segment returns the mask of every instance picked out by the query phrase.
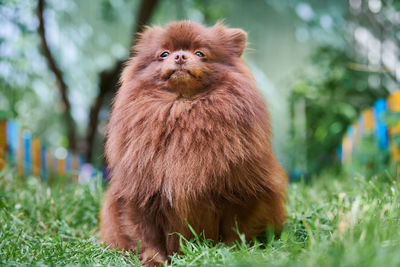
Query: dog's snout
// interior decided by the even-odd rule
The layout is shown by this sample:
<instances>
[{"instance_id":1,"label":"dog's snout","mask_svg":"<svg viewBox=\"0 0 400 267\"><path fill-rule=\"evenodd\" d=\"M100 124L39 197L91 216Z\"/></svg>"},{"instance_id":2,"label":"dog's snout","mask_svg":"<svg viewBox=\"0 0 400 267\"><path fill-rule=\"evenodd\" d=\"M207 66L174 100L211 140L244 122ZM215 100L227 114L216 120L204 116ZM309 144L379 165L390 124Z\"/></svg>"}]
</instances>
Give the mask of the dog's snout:
<instances>
[{"instance_id":1,"label":"dog's snout","mask_svg":"<svg viewBox=\"0 0 400 267\"><path fill-rule=\"evenodd\" d=\"M176 51L175 57L175 59L174 57L176 63L179 64L183 64L185 63L187 59L187 54L186 56L185 52L181 51L177 52Z\"/></svg>"}]
</instances>

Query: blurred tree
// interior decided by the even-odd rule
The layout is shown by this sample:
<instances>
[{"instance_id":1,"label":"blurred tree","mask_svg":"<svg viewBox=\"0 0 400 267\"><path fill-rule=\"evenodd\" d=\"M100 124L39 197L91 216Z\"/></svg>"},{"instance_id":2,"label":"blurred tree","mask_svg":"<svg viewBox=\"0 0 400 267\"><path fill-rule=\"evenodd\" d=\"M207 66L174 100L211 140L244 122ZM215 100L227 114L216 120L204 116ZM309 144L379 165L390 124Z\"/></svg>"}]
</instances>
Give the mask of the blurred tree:
<instances>
[{"instance_id":1,"label":"blurred tree","mask_svg":"<svg viewBox=\"0 0 400 267\"><path fill-rule=\"evenodd\" d=\"M303 79L299 80L294 84L292 94L290 98L292 109L292 120L295 121L299 114L295 114L298 103L304 103L305 121L305 145L306 149L304 157L306 158L308 172L316 172L336 161L337 157L337 150L341 143L342 137L346 132L348 126L357 119L358 114L364 109L372 106L376 99L387 96L387 91L383 90L377 90L369 86L368 81L368 73L355 70L348 67L348 63L352 60L346 52L340 49L329 46L322 46L317 49L312 57L312 61L318 69L320 73L311 79ZM292 138L295 138L296 129L292 129ZM297 139L297 144L303 144Z\"/></svg>"},{"instance_id":2,"label":"blurred tree","mask_svg":"<svg viewBox=\"0 0 400 267\"><path fill-rule=\"evenodd\" d=\"M44 92L42 89L48 86L54 87L53 79L47 72L43 71L45 64L41 61L42 57L36 49L39 45L36 28L37 24L32 24L32 21L36 18L33 11L37 2L25 1L1 1L0 10L0 109L9 110L13 117L17 117L22 129L26 129L27 126L37 134L43 134L44 137L48 133L53 132L52 137L58 138L57 134L54 134L54 130L62 131L66 130L62 121L60 107L47 99L52 98L52 93L45 95L49 98L40 98ZM36 108L41 105L41 109Z\"/></svg>"},{"instance_id":3,"label":"blurred tree","mask_svg":"<svg viewBox=\"0 0 400 267\"><path fill-rule=\"evenodd\" d=\"M101 161L102 145L95 145L103 142L104 127L107 120L111 100L116 92L120 73L124 62L129 55L128 50L134 43L134 36L146 24L150 24L150 20L160 4L162 11L155 13L160 24L175 19L187 19L189 15L198 16L198 20L210 25L223 15L223 2L213 4L205 10L197 11L203 4L199 0L162 1L152 0L131 2L126 0L81 1L75 0L41 0L25 2L6 0L0 6L0 22L3 26L0 30L0 108L10 109L22 124L36 134L42 134L42 138L53 145L67 146L85 153L88 161ZM130 10L134 10L137 15L133 17ZM65 132L68 138L63 137Z\"/></svg>"},{"instance_id":4,"label":"blurred tree","mask_svg":"<svg viewBox=\"0 0 400 267\"><path fill-rule=\"evenodd\" d=\"M114 94L118 87L119 75L122 69L125 60L118 60L111 69L103 70L99 75L99 89L96 96L94 101L90 109L88 126L86 132L86 137L85 137L87 149L86 150L86 159L91 162L93 153L93 148L95 140L96 131L98 126L99 118L99 113L104 100L106 94ZM145 25L149 23L151 17L157 5L158 0L142 0L141 3L138 14L135 27L132 36L142 31ZM132 38L131 46L133 46L136 38Z\"/></svg>"},{"instance_id":5,"label":"blurred tree","mask_svg":"<svg viewBox=\"0 0 400 267\"><path fill-rule=\"evenodd\" d=\"M69 142L69 146L71 150L76 150L76 127L75 122L71 114L71 105L68 96L69 92L68 87L64 79L63 74L60 69L55 60L51 52L46 38L45 25L43 14L45 7L45 0L38 0L37 5L37 15L39 23L37 30L40 37L42 49L43 53L46 58L49 67L54 74L56 79L56 83L61 97L62 105L62 109L67 130L67 134Z\"/></svg>"},{"instance_id":6,"label":"blurred tree","mask_svg":"<svg viewBox=\"0 0 400 267\"><path fill-rule=\"evenodd\" d=\"M45 21L43 16L45 5L45 0L38 0L37 5L37 15L39 22L38 32L40 36L41 44L44 56L46 57L50 70L54 73L59 91L61 96L64 115L68 133L69 145L72 150L76 150L76 131L75 122L71 114L71 105L68 97L69 91L62 72L59 67L50 50L46 36L45 27ZM114 93L117 88L118 79L125 60L118 60L111 69L104 70L99 75L99 89L90 110L85 140L86 154L86 158L89 162L92 160L93 148L96 131L98 124L98 117L105 95ZM137 33L142 31L144 26L148 23L153 12L157 4L158 0L142 0L139 10L133 36ZM112 13L110 10L108 1L105 2L104 14L110 19L112 19ZM135 40L136 39L132 38L132 46Z\"/></svg>"}]
</instances>

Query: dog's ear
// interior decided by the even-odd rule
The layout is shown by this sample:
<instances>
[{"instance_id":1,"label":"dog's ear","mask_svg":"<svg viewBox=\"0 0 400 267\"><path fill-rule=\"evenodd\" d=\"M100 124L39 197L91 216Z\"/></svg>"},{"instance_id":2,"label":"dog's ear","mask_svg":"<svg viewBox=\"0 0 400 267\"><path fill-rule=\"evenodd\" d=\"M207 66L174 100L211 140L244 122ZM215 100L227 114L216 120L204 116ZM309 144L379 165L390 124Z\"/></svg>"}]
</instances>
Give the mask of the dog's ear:
<instances>
[{"instance_id":1,"label":"dog's ear","mask_svg":"<svg viewBox=\"0 0 400 267\"><path fill-rule=\"evenodd\" d=\"M145 26L142 32L138 33L136 36L135 45L131 49L131 56L129 60L125 62L125 67L122 73L120 81L123 83L126 81L130 81L134 72L143 69L148 66L150 62L152 62L156 52L159 48L160 40L163 32L162 28L157 26L153 27Z\"/></svg>"},{"instance_id":2,"label":"dog's ear","mask_svg":"<svg viewBox=\"0 0 400 267\"><path fill-rule=\"evenodd\" d=\"M228 42L230 46L230 47L236 55L241 56L243 53L246 47L247 39L247 33L241 29L237 28L228 28L226 30L228 37Z\"/></svg>"},{"instance_id":3,"label":"dog's ear","mask_svg":"<svg viewBox=\"0 0 400 267\"><path fill-rule=\"evenodd\" d=\"M229 28L225 26L220 22L216 22L218 23L213 26L213 30L217 33L217 37L221 39L225 48L228 49L234 54L240 57L243 53L246 47L247 41L247 33L241 29L237 28Z\"/></svg>"},{"instance_id":4,"label":"dog's ear","mask_svg":"<svg viewBox=\"0 0 400 267\"><path fill-rule=\"evenodd\" d=\"M132 51L134 55L143 51L149 50L148 49L149 44L152 44L157 43L155 39L159 38L160 34L163 30L161 27L155 26L156 27L145 26L142 32L136 34L136 44L132 47Z\"/></svg>"}]
</instances>

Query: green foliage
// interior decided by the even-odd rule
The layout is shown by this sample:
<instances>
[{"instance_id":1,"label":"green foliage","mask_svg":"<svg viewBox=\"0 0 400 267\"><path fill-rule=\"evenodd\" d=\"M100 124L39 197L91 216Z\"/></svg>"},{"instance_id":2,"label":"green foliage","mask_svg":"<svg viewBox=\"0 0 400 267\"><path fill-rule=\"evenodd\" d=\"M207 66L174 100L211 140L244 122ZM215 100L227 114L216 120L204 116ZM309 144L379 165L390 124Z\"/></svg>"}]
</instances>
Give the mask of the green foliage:
<instances>
[{"instance_id":1,"label":"green foliage","mask_svg":"<svg viewBox=\"0 0 400 267\"><path fill-rule=\"evenodd\" d=\"M5 120L11 117L12 113L8 110L1 110L0 108L0 120Z\"/></svg>"},{"instance_id":2,"label":"green foliage","mask_svg":"<svg viewBox=\"0 0 400 267\"><path fill-rule=\"evenodd\" d=\"M371 88L368 84L368 73L354 70L349 67L348 63L352 60L342 49L331 46L322 46L315 51L312 57L312 61L316 68L317 75L308 75L294 83L292 94L290 100L292 105L301 100L305 101L306 131L305 143L307 144L306 152L308 165L307 169L312 172L318 172L336 160L336 151L340 145L343 136L346 131L348 126L355 121L362 110L371 107L376 99L387 96L387 91ZM295 119L293 115L291 120Z\"/></svg>"},{"instance_id":3,"label":"green foliage","mask_svg":"<svg viewBox=\"0 0 400 267\"><path fill-rule=\"evenodd\" d=\"M383 176L387 170L390 166L389 161L389 150L382 150L373 134L368 134L361 139L356 145L353 152L351 162L345 165L345 167L350 173L354 174L361 173L367 177L371 177L378 174Z\"/></svg>"},{"instance_id":4,"label":"green foliage","mask_svg":"<svg viewBox=\"0 0 400 267\"><path fill-rule=\"evenodd\" d=\"M363 176L335 177L329 174L323 174L321 179L317 179L310 184L296 183L289 186L287 209L289 216L284 230L279 238L273 238L271 232L266 232L265 236L248 244L241 240L232 245L214 244L198 235L189 242L182 242L182 254L175 254L172 258L172 266L380 266L398 266L400 262L400 232L398 231L400 214L400 187L399 178L388 175L377 176L367 179ZM24 179L17 178L9 168L0 172L0 265L12 266L19 265L105 265L118 266L129 265L140 266L137 257L133 254L108 249L97 242L98 214L104 193L103 186L96 182L88 186L60 183L51 187L31 177Z\"/></svg>"},{"instance_id":5,"label":"green foliage","mask_svg":"<svg viewBox=\"0 0 400 267\"><path fill-rule=\"evenodd\" d=\"M389 110L384 113L381 119L382 119L389 128L394 127L398 125L400 121L400 112L391 111Z\"/></svg>"}]
</instances>

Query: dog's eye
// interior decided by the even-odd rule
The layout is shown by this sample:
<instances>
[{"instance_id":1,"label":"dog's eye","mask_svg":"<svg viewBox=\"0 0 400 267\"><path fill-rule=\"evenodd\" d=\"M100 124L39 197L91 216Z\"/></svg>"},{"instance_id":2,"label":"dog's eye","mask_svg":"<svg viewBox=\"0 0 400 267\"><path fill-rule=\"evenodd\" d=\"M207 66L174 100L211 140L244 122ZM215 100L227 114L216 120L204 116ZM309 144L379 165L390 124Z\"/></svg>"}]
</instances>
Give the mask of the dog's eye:
<instances>
[{"instance_id":1,"label":"dog's eye","mask_svg":"<svg viewBox=\"0 0 400 267\"><path fill-rule=\"evenodd\" d=\"M167 57L169 54L169 52L165 51L159 55L161 56L159 57L163 58Z\"/></svg>"},{"instance_id":2,"label":"dog's eye","mask_svg":"<svg viewBox=\"0 0 400 267\"><path fill-rule=\"evenodd\" d=\"M196 55L200 57L204 57L206 55L200 51L198 51L194 53L196 54Z\"/></svg>"}]
</instances>

